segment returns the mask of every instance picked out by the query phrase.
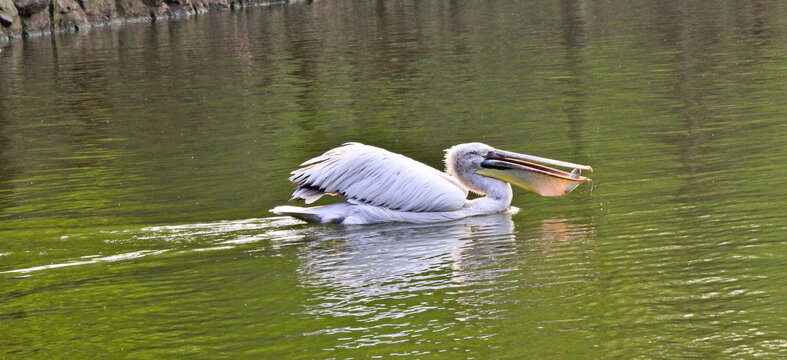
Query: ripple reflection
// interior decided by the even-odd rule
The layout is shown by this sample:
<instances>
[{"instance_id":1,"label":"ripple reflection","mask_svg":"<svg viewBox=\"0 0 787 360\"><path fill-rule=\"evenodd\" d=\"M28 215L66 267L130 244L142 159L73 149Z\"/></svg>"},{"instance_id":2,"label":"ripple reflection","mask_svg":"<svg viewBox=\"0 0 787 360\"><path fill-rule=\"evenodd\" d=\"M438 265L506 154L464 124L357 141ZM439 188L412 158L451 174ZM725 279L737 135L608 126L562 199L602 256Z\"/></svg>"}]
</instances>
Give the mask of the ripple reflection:
<instances>
[{"instance_id":1,"label":"ripple reflection","mask_svg":"<svg viewBox=\"0 0 787 360\"><path fill-rule=\"evenodd\" d=\"M316 319L325 319L324 326L308 334L336 337L331 349L376 346L406 342L442 347L435 339L451 339L452 346L443 350L458 350L455 340L484 342L506 332L506 323L512 319L524 320L520 316L523 305L529 308L548 307L552 294L533 290L532 285L553 288L594 279L593 270L560 268L568 263L574 265L583 263L588 253L585 244L591 231L584 225L576 225L562 219L550 219L533 228L517 232L511 214L505 213L465 219L451 223L423 225L388 225L352 228L326 228L323 232L307 234L298 242L300 265L298 271L301 284L312 296L305 303L304 313ZM532 321L533 326L544 326L544 322L559 322L586 319L587 314L566 311L558 318L540 317ZM536 285L522 275L535 273L546 282ZM502 339L518 339L512 334L505 334ZM582 302L581 293L572 295Z\"/></svg>"},{"instance_id":2,"label":"ripple reflection","mask_svg":"<svg viewBox=\"0 0 787 360\"><path fill-rule=\"evenodd\" d=\"M418 225L389 225L353 228L329 229L304 245L299 253L303 263L298 270L303 284L313 293L312 299L307 303L305 313L318 317L346 318L350 323L334 322L313 334L360 333L359 337L346 338L337 347L353 347L383 343L392 343L417 336L424 331L438 332L454 322L481 315L481 306L490 301L489 297L506 287L506 282L497 280L507 272L514 269L500 263L515 253L514 223L509 213L471 218L445 224ZM445 321L428 321L419 326L411 326L409 321L426 312L451 316ZM466 308L470 303L479 308L474 313Z\"/></svg>"}]
</instances>

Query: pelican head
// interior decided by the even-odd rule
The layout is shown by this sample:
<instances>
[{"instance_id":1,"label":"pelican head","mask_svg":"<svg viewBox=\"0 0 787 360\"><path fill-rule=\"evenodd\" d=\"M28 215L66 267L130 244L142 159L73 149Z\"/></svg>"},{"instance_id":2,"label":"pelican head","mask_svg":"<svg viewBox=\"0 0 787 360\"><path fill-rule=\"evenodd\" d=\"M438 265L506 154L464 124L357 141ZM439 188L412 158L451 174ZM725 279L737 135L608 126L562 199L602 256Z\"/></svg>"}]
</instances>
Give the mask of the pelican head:
<instances>
[{"instance_id":1,"label":"pelican head","mask_svg":"<svg viewBox=\"0 0 787 360\"><path fill-rule=\"evenodd\" d=\"M515 185L543 196L561 196L569 193L582 183L591 180L580 175L581 170L593 171L592 167L552 159L500 150L481 143L468 143L454 146L447 150L445 160L447 173L463 182L471 191L482 194L488 194L489 190L495 187L494 181L502 181ZM541 164L547 164L561 167L572 168L570 172L555 169Z\"/></svg>"}]
</instances>

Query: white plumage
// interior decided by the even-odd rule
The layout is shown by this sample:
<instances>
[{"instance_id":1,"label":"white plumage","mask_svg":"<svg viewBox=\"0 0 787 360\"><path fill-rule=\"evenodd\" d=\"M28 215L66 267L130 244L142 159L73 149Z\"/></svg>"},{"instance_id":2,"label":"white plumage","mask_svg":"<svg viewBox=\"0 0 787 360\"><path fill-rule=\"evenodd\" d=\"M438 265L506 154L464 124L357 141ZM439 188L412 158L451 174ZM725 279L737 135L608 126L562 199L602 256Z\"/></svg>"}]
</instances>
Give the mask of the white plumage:
<instances>
[{"instance_id":1,"label":"white plumage","mask_svg":"<svg viewBox=\"0 0 787 360\"><path fill-rule=\"evenodd\" d=\"M512 157L521 159L529 156L499 151L485 144L475 143L457 145L445 151L447 174L404 156L379 148L358 143L347 143L301 164L301 168L292 172L290 179L297 187L291 200L303 199L308 205L325 195L339 195L346 198L346 202L307 208L291 206L278 206L270 211L274 213L291 216L310 222L352 224L363 224L389 222L427 223L501 212L509 207L513 195L509 184L497 178L497 172L509 165ZM487 196L467 201L468 190ZM521 170L534 171L522 161L515 164ZM548 179L561 171L542 167L537 170L549 169ZM581 177L572 181L584 181L588 179ZM477 174L487 167L485 175ZM576 165L569 163L558 162L562 165Z\"/></svg>"},{"instance_id":2,"label":"white plumage","mask_svg":"<svg viewBox=\"0 0 787 360\"><path fill-rule=\"evenodd\" d=\"M293 195L293 199L304 199L308 205L326 194L344 196L351 204L365 204L394 210L412 212L441 211L454 211L460 209L465 203L467 192L457 180L424 164L401 155L379 148L358 143L348 143L301 164L302 168L294 171L289 179L299 187Z\"/></svg>"}]
</instances>

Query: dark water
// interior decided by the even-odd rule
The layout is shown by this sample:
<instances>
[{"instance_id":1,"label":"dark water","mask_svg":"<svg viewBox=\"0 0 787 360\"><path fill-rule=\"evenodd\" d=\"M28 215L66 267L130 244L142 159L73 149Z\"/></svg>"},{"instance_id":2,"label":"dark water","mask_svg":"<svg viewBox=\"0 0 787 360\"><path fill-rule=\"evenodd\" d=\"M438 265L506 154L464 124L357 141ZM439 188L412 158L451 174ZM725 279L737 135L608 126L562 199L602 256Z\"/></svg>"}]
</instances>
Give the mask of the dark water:
<instances>
[{"instance_id":1,"label":"dark water","mask_svg":"<svg viewBox=\"0 0 787 360\"><path fill-rule=\"evenodd\" d=\"M784 358L787 354L786 190L787 164L787 7L783 1L508 2L504 1L327 1L207 15L184 21L132 25L6 44L0 50L0 335L0 358L477 358ZM495 147L593 165L594 190L585 185L565 198L542 198L516 189L513 205L522 211L428 226L396 225L356 227L312 226L268 214L267 209L285 202L293 189L285 178L300 162L349 140L385 147L441 168L442 149L461 142L482 141Z\"/></svg>"}]
</instances>

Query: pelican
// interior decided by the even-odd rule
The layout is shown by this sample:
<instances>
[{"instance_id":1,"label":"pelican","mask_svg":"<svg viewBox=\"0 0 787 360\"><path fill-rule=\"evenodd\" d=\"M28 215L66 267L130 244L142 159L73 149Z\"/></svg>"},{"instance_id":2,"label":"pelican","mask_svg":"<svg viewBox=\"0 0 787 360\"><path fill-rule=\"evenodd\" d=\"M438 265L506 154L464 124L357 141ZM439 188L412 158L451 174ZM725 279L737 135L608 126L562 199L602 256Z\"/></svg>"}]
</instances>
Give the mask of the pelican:
<instances>
[{"instance_id":1,"label":"pelican","mask_svg":"<svg viewBox=\"0 0 787 360\"><path fill-rule=\"evenodd\" d=\"M561 196L570 192L582 183L591 180L580 175L581 170L594 170L589 166L501 150L482 143L470 143L455 145L445 151L445 173L410 158L380 148L359 143L347 143L301 164L301 168L292 172L289 180L297 186L291 200L303 199L308 205L326 195L339 195L345 198L345 202L313 207L278 206L270 210L272 213L294 217L308 222L350 225L392 222L431 223L502 212L508 209L513 197L512 184L544 196ZM574 169L569 173L539 164L546 164ZM468 191L485 196L467 201Z\"/></svg>"}]
</instances>

